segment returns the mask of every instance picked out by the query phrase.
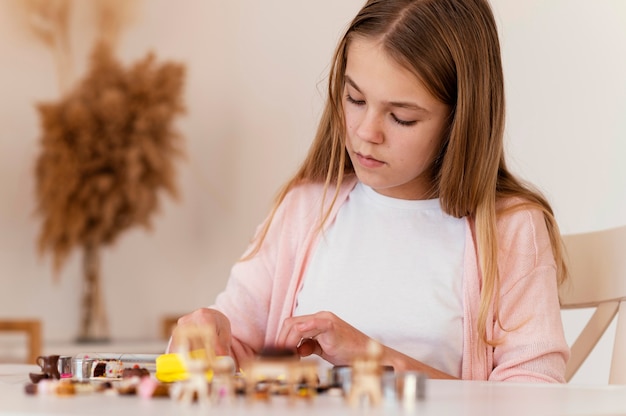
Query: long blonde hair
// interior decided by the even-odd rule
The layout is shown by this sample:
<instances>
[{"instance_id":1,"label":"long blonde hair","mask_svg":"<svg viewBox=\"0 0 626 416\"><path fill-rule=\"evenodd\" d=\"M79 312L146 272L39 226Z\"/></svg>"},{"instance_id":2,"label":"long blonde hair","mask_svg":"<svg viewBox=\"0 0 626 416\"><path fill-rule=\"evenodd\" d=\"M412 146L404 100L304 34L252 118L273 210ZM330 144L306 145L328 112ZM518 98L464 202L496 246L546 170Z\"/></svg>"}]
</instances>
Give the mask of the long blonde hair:
<instances>
[{"instance_id":1,"label":"long blonde hair","mask_svg":"<svg viewBox=\"0 0 626 416\"><path fill-rule=\"evenodd\" d=\"M543 211L557 267L557 279L560 284L565 280L567 272L562 253L561 238L551 207L541 194L512 175L505 165L503 140L505 119L504 84L497 27L490 5L486 0L369 0L354 18L336 49L329 76L328 96L315 138L307 156L296 174L287 182L278 195L272 212L257 240L257 249L262 243L276 208L292 188L304 182L324 182L326 192L334 186L335 198L346 175L353 174L354 170L345 148L345 128L342 100L348 46L354 37L380 39L389 56L414 73L433 95L452 109L438 156L433 160L432 194L438 196L443 210L451 216L469 218L475 229L479 263L483 278L478 326L479 335L484 342L493 345L495 341L486 339L490 305L498 317L499 278L497 260L496 216L496 201L501 198L517 197L524 202L513 209L532 207ZM330 208L322 213L323 222L329 216Z\"/></svg>"}]
</instances>

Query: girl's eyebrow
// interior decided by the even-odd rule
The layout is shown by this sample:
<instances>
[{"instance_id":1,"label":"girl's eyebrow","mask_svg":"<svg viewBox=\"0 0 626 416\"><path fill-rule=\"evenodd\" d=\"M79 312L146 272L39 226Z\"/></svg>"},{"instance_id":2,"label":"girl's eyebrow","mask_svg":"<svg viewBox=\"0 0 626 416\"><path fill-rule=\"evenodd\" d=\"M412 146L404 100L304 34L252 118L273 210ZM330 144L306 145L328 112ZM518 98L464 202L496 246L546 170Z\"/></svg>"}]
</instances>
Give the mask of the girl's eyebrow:
<instances>
[{"instance_id":1,"label":"girl's eyebrow","mask_svg":"<svg viewBox=\"0 0 626 416\"><path fill-rule=\"evenodd\" d=\"M384 103L393 107L397 107L424 112L428 112L429 111L413 102L392 101ZM347 83L358 92L362 94L362 92L358 86L348 75L344 75L345 81Z\"/></svg>"}]
</instances>

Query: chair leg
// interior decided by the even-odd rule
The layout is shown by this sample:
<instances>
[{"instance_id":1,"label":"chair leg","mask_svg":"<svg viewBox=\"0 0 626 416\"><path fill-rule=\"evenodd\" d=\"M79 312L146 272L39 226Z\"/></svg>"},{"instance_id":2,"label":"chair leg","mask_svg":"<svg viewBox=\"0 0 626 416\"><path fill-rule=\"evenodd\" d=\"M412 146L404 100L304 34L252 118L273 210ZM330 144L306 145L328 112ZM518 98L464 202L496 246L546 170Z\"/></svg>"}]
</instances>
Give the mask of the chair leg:
<instances>
[{"instance_id":1,"label":"chair leg","mask_svg":"<svg viewBox=\"0 0 626 416\"><path fill-rule=\"evenodd\" d=\"M41 355L42 351L42 346L41 323L38 321L34 321L29 323L29 327L28 331L30 335L29 346L29 364L37 364L37 358Z\"/></svg>"},{"instance_id":2,"label":"chair leg","mask_svg":"<svg viewBox=\"0 0 626 416\"><path fill-rule=\"evenodd\" d=\"M617 322L615 335L615 339L612 356L609 380L609 384L626 384L626 301L621 301L617 318Z\"/></svg>"},{"instance_id":3,"label":"chair leg","mask_svg":"<svg viewBox=\"0 0 626 416\"><path fill-rule=\"evenodd\" d=\"M566 381L570 381L591 352L614 318L620 305L616 302L611 302L598 305L597 309L589 320L587 324L571 347L571 355L566 367Z\"/></svg>"}]
</instances>

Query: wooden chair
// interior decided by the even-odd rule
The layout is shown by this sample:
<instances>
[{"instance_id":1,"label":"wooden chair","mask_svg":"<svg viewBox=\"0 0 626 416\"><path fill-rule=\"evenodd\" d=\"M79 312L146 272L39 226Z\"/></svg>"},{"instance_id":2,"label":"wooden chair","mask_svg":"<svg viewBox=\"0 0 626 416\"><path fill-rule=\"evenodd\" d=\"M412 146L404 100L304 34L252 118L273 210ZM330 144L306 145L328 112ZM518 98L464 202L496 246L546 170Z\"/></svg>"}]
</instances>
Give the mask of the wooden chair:
<instances>
[{"instance_id":1,"label":"wooden chair","mask_svg":"<svg viewBox=\"0 0 626 416\"><path fill-rule=\"evenodd\" d=\"M22 332L26 333L28 341L28 345L27 360L28 364L36 364L37 357L41 355L42 346L41 323L39 320L13 319L7 319L1 320L0 318L0 332Z\"/></svg>"},{"instance_id":2,"label":"wooden chair","mask_svg":"<svg viewBox=\"0 0 626 416\"><path fill-rule=\"evenodd\" d=\"M594 313L571 347L571 356L566 369L566 380L570 381L588 356L617 314L617 323L610 369L609 384L626 384L626 226L616 228L579 234L567 235L563 237L570 271L570 280L560 287L561 309L588 308L596 308Z\"/></svg>"},{"instance_id":3,"label":"wooden chair","mask_svg":"<svg viewBox=\"0 0 626 416\"><path fill-rule=\"evenodd\" d=\"M161 325L161 335L163 339L168 340L172 334L173 329L176 327L178 319L181 315L168 315L163 317L162 316Z\"/></svg>"}]
</instances>

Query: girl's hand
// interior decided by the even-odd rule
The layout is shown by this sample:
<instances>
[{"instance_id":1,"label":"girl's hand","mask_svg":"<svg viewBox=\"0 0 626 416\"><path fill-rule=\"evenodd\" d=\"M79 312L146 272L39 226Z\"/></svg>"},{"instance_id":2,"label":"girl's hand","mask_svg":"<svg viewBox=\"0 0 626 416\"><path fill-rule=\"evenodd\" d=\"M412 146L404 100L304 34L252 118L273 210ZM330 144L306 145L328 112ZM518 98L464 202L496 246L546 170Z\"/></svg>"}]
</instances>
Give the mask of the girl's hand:
<instances>
[{"instance_id":1,"label":"girl's hand","mask_svg":"<svg viewBox=\"0 0 626 416\"><path fill-rule=\"evenodd\" d=\"M285 348L297 348L299 355L303 357L314 353L334 365L348 365L352 364L354 357L366 355L371 338L329 312L319 312L314 314L287 318L284 322L277 340L277 346ZM397 371L413 370L422 372L431 378L453 379L454 377L386 346L382 346L381 365L391 365Z\"/></svg>"},{"instance_id":2,"label":"girl's hand","mask_svg":"<svg viewBox=\"0 0 626 416\"><path fill-rule=\"evenodd\" d=\"M370 338L330 312L319 312L314 314L288 318L284 321L277 340L277 347L296 348L300 356L304 357L315 353L333 365L343 365L350 364L355 355L364 354Z\"/></svg>"},{"instance_id":3,"label":"girl's hand","mask_svg":"<svg viewBox=\"0 0 626 416\"><path fill-rule=\"evenodd\" d=\"M214 331L211 335L214 341L213 349L214 348L215 355L230 355L231 347L231 327L228 318L223 314L216 310L208 308L201 308L189 314L185 315L178 319L177 324L173 331L169 346L168 347L168 352L174 352L180 343L180 334L185 327L191 326L204 327L209 328Z\"/></svg>"}]
</instances>

